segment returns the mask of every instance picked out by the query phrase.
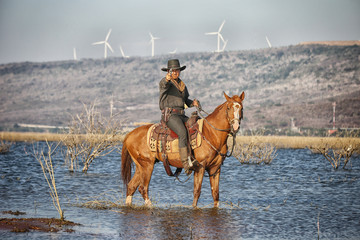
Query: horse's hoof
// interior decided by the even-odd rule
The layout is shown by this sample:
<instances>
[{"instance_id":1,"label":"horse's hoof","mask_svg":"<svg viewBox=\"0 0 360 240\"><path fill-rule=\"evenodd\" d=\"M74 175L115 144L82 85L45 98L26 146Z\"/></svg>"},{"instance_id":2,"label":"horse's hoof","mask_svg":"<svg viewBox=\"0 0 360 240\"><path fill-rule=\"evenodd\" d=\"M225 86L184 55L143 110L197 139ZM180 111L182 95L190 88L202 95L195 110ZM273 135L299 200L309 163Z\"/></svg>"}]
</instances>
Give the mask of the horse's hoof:
<instances>
[{"instance_id":1,"label":"horse's hoof","mask_svg":"<svg viewBox=\"0 0 360 240\"><path fill-rule=\"evenodd\" d=\"M146 201L145 199L145 206L149 208L152 208L153 206L151 201L149 200L151 199L147 199Z\"/></svg>"},{"instance_id":2,"label":"horse's hoof","mask_svg":"<svg viewBox=\"0 0 360 240\"><path fill-rule=\"evenodd\" d=\"M125 203L127 207L128 206L131 206L132 204L132 196L127 196L126 199Z\"/></svg>"}]
</instances>

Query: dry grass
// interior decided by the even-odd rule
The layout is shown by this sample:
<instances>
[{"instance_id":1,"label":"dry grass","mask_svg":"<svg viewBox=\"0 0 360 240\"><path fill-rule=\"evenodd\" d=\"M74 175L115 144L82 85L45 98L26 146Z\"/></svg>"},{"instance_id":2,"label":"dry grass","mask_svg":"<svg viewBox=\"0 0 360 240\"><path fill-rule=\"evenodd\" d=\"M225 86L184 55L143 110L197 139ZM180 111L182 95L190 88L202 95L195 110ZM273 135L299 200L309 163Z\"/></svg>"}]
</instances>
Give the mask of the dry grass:
<instances>
[{"instance_id":1,"label":"dry grass","mask_svg":"<svg viewBox=\"0 0 360 240\"><path fill-rule=\"evenodd\" d=\"M55 142L59 142L64 135L65 137L65 134L48 133L28 132L0 132L0 139L13 142L33 142L42 141Z\"/></svg>"},{"instance_id":2,"label":"dry grass","mask_svg":"<svg viewBox=\"0 0 360 240\"><path fill-rule=\"evenodd\" d=\"M261 143L269 143L273 145L278 149L283 148L302 149L309 148L315 146L328 144L329 145L334 146L338 149L342 148L348 145L349 142L353 142L353 146L360 146L360 138L356 138L350 137L346 138L338 137L309 137L287 136L237 136L236 142L239 144L248 144L252 142L260 144ZM0 132L0 140L12 142L18 142L22 141L27 142L39 141L58 142L62 139L68 135L66 134L45 133L23 132ZM122 142L125 135L117 135L117 141ZM80 139L81 137L85 138L85 135L79 135Z\"/></svg>"},{"instance_id":3,"label":"dry grass","mask_svg":"<svg viewBox=\"0 0 360 240\"><path fill-rule=\"evenodd\" d=\"M49 133L28 132L0 132L0 140L3 140L13 142L35 142L42 141L55 142L59 142L67 136L69 134ZM126 135L120 135L116 137L116 141L121 142L122 142L125 136ZM76 136L80 139L85 139L85 134L80 134ZM96 139L96 136L93 138Z\"/></svg>"},{"instance_id":4,"label":"dry grass","mask_svg":"<svg viewBox=\"0 0 360 240\"><path fill-rule=\"evenodd\" d=\"M238 136L236 140L238 144L245 144L254 143L258 144L263 143L268 143L274 145L277 149L282 148L302 149L309 148L316 146L323 146L328 145L332 146L337 149L340 149L346 146L350 143L354 146L360 146L360 138L356 138L348 137L350 138L332 137L300 137L294 136L296 137L288 136Z\"/></svg>"},{"instance_id":5,"label":"dry grass","mask_svg":"<svg viewBox=\"0 0 360 240\"><path fill-rule=\"evenodd\" d=\"M300 45L314 45L312 44L320 45L337 46L347 46L360 45L360 41L356 41L357 40L353 41L317 41L301 42Z\"/></svg>"}]
</instances>

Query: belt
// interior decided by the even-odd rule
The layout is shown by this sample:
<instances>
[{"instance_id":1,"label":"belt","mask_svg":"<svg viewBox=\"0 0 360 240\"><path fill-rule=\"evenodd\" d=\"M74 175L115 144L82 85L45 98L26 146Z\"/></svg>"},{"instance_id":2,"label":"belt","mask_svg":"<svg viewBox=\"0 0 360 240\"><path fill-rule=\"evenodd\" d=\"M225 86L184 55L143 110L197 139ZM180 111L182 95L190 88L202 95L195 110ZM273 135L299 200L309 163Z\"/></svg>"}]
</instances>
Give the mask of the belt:
<instances>
[{"instance_id":1,"label":"belt","mask_svg":"<svg viewBox=\"0 0 360 240\"><path fill-rule=\"evenodd\" d=\"M184 109L168 108L164 108L166 109L162 110L162 113L166 113L164 112L169 111L171 113L182 115L185 115L185 113Z\"/></svg>"}]
</instances>

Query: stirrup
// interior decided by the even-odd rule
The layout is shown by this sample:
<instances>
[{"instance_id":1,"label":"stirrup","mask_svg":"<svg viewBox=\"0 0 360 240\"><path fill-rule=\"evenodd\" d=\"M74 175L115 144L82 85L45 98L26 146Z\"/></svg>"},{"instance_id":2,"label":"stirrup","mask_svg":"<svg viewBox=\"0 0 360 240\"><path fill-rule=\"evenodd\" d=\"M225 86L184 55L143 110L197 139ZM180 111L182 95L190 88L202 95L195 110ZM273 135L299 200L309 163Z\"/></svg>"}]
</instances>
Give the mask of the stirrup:
<instances>
[{"instance_id":1,"label":"stirrup","mask_svg":"<svg viewBox=\"0 0 360 240\"><path fill-rule=\"evenodd\" d=\"M193 167L193 163L190 156L188 156L188 161L189 169Z\"/></svg>"},{"instance_id":2,"label":"stirrup","mask_svg":"<svg viewBox=\"0 0 360 240\"><path fill-rule=\"evenodd\" d=\"M202 166L195 158L194 161L191 161L191 167L189 163L189 170L194 170L195 171L200 167Z\"/></svg>"}]
</instances>

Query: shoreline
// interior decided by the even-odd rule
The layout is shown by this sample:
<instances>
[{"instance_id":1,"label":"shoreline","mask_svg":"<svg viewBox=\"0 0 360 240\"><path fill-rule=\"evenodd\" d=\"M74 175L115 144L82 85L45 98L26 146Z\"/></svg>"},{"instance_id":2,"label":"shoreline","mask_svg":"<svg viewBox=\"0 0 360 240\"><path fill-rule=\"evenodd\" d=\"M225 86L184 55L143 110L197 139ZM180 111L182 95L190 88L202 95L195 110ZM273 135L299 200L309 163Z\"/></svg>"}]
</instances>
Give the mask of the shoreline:
<instances>
[{"instance_id":1,"label":"shoreline","mask_svg":"<svg viewBox=\"0 0 360 240\"><path fill-rule=\"evenodd\" d=\"M325 145L332 146L336 146L341 148L350 144L354 147L360 147L360 138L348 137L314 137L292 136L236 136L236 144L262 143L266 143L273 144L277 148L281 148L304 149L313 146ZM17 142L26 142L41 141L58 142L65 138L67 134L53 133L22 132L0 132L0 141ZM119 142L123 142L124 136L122 133L119 137ZM233 140L230 137L229 139L231 141ZM231 142L229 143L231 146Z\"/></svg>"}]
</instances>

